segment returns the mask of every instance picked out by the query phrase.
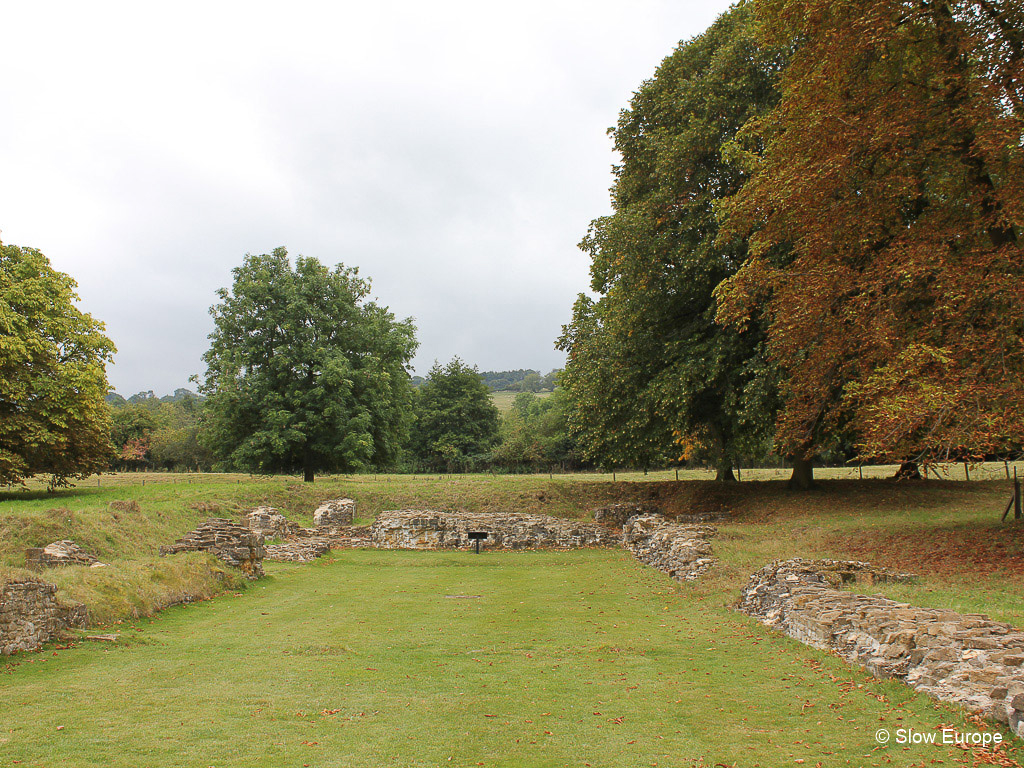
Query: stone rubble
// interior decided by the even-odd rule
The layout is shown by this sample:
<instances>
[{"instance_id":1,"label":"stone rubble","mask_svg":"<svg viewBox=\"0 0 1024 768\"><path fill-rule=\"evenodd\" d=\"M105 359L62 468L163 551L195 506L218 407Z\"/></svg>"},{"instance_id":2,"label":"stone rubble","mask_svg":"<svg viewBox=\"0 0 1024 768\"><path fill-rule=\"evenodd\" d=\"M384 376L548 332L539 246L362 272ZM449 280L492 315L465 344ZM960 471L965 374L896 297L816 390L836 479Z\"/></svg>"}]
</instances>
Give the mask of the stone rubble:
<instances>
[{"instance_id":1,"label":"stone rubble","mask_svg":"<svg viewBox=\"0 0 1024 768\"><path fill-rule=\"evenodd\" d=\"M351 499L340 499L326 500L315 510L313 518L315 527L322 533L334 534L353 524L355 513L355 502Z\"/></svg>"},{"instance_id":2,"label":"stone rubble","mask_svg":"<svg viewBox=\"0 0 1024 768\"><path fill-rule=\"evenodd\" d=\"M266 506L261 506L252 510L246 517L246 523L249 529L261 535L265 538L285 538L298 534L301 529L297 524L289 520L275 508Z\"/></svg>"},{"instance_id":3,"label":"stone rubble","mask_svg":"<svg viewBox=\"0 0 1024 768\"><path fill-rule=\"evenodd\" d=\"M618 503L593 510L592 514L595 521L602 524L615 528L621 531L629 519L636 516L651 514L651 510L647 509L647 505L635 503Z\"/></svg>"},{"instance_id":4,"label":"stone rubble","mask_svg":"<svg viewBox=\"0 0 1024 768\"><path fill-rule=\"evenodd\" d=\"M26 567L33 570L39 570L50 567L59 567L75 565L88 566L94 566L101 565L97 558L86 552L72 540L62 540L48 544L42 548L26 548Z\"/></svg>"},{"instance_id":5,"label":"stone rubble","mask_svg":"<svg viewBox=\"0 0 1024 768\"><path fill-rule=\"evenodd\" d=\"M212 518L200 524L195 530L188 533L172 545L161 547L160 554L165 555L188 551L208 551L229 565L240 569L248 579L257 579L264 575L262 564L265 554L262 536L244 527L229 520L220 518Z\"/></svg>"},{"instance_id":6,"label":"stone rubble","mask_svg":"<svg viewBox=\"0 0 1024 768\"><path fill-rule=\"evenodd\" d=\"M371 527L371 539L374 547L389 549L466 549L474 545L467 535L471 531L488 532L488 537L481 542L481 548L517 549L543 547L570 548L613 545L621 542L622 535L598 523L576 521L540 515L492 513L477 513L402 510L382 512Z\"/></svg>"},{"instance_id":7,"label":"stone rubble","mask_svg":"<svg viewBox=\"0 0 1024 768\"><path fill-rule=\"evenodd\" d=\"M916 607L880 596L857 594L836 589L843 584L901 582L914 579L912 575L873 568L865 562L795 559L773 562L754 574L740 595L739 610L812 647L835 652L847 661L862 665L876 677L900 679L916 689L1008 725L1018 736L1024 736L1024 632L981 615Z\"/></svg>"},{"instance_id":8,"label":"stone rubble","mask_svg":"<svg viewBox=\"0 0 1024 768\"><path fill-rule=\"evenodd\" d=\"M19 651L30 651L39 649L44 643L65 638L68 628L86 626L87 612L85 605L64 600L56 596L57 587L41 580L28 577L15 577L0 584L0 655L10 655Z\"/></svg>"},{"instance_id":9,"label":"stone rubble","mask_svg":"<svg viewBox=\"0 0 1024 768\"><path fill-rule=\"evenodd\" d=\"M717 530L711 525L679 524L660 515L648 514L631 518L625 525L623 535L624 544L638 560L666 573L675 579L682 581L694 580L704 574L715 563L710 542Z\"/></svg>"}]
</instances>

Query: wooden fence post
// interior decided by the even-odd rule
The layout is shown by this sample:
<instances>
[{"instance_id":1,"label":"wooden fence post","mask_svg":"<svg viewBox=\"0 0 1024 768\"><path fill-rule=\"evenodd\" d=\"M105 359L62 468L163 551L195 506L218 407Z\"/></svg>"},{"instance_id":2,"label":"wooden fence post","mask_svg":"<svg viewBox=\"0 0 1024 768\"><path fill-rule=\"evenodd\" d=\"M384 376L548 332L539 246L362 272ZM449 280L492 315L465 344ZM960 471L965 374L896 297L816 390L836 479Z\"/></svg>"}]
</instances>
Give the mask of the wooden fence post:
<instances>
[{"instance_id":1,"label":"wooden fence post","mask_svg":"<svg viewBox=\"0 0 1024 768\"><path fill-rule=\"evenodd\" d=\"M1014 515L1015 519L1020 519L1022 516L1021 491L1021 483L1017 476L1015 467L1014 476Z\"/></svg>"}]
</instances>

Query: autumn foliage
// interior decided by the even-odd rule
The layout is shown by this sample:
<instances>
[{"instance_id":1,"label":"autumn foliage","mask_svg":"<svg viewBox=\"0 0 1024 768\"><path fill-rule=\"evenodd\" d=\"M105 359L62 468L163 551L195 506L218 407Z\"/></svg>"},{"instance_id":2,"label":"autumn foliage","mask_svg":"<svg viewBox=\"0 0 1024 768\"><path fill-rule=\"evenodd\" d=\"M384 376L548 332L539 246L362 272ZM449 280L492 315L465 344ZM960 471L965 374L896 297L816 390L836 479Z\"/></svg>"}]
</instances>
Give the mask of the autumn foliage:
<instances>
[{"instance_id":1,"label":"autumn foliage","mask_svg":"<svg viewBox=\"0 0 1024 768\"><path fill-rule=\"evenodd\" d=\"M719 288L719 320L730 324L765 323L771 358L784 370L783 405L777 424L776 446L787 454L810 457L842 435L851 438L862 456L880 458L970 457L1000 451L1024 434L1024 260L1018 236L1024 220L1023 110L1024 12L1019 4L998 1L762 0L756 6L764 40L794 47L781 83L782 97L774 111L747 124L730 151L744 155L755 174L724 207L724 238L749 237L751 256L736 275Z\"/></svg>"},{"instance_id":2,"label":"autumn foliage","mask_svg":"<svg viewBox=\"0 0 1024 768\"><path fill-rule=\"evenodd\" d=\"M564 380L574 404L571 421L587 453L639 464L663 453L667 433L687 456L700 444L716 445L722 477L740 453L758 450L763 425L774 425L774 450L794 461L794 479L806 486L814 457L902 460L972 459L1020 448L1024 429L1024 259L1019 238L1024 220L1024 6L1009 0L755 0L737 4L703 35L683 43L638 91L613 133L622 158L612 193L614 214L595 221L582 246L591 254L594 298L581 296L559 345L570 354Z\"/></svg>"}]
</instances>

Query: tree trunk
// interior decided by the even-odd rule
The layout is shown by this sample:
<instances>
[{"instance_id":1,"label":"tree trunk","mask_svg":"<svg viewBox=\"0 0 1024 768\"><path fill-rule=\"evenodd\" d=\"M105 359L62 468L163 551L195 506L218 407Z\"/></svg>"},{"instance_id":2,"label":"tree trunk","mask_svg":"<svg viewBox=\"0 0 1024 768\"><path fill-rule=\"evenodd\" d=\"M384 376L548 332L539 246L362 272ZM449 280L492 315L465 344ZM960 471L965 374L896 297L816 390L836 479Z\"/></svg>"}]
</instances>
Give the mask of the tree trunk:
<instances>
[{"instance_id":1,"label":"tree trunk","mask_svg":"<svg viewBox=\"0 0 1024 768\"><path fill-rule=\"evenodd\" d=\"M899 480L921 480L922 476L917 461L903 461L892 479Z\"/></svg>"},{"instance_id":2,"label":"tree trunk","mask_svg":"<svg viewBox=\"0 0 1024 768\"><path fill-rule=\"evenodd\" d=\"M731 459L727 455L725 441L722 430L716 423L712 422L709 426L714 444L714 458L716 470L716 481L735 482L736 479L733 473L733 467Z\"/></svg>"},{"instance_id":3,"label":"tree trunk","mask_svg":"<svg viewBox=\"0 0 1024 768\"><path fill-rule=\"evenodd\" d=\"M303 465L304 463L304 482L310 483L314 482L314 469L311 452L308 446L304 449Z\"/></svg>"},{"instance_id":4,"label":"tree trunk","mask_svg":"<svg viewBox=\"0 0 1024 768\"><path fill-rule=\"evenodd\" d=\"M733 472L733 468L731 462L726 459L722 459L717 465L716 470L716 481L735 482L736 478Z\"/></svg>"},{"instance_id":5,"label":"tree trunk","mask_svg":"<svg viewBox=\"0 0 1024 768\"><path fill-rule=\"evenodd\" d=\"M791 477L788 482L788 488L796 490L808 490L814 486L813 471L813 464L810 459L790 457L793 467L793 471Z\"/></svg>"}]
</instances>

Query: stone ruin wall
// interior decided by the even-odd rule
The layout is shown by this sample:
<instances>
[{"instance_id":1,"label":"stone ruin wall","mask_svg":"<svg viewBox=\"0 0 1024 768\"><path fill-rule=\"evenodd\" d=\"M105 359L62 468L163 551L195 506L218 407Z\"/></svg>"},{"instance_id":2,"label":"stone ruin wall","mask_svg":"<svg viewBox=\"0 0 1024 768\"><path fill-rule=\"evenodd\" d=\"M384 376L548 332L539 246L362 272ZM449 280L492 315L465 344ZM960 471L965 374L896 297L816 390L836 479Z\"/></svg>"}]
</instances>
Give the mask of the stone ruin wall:
<instances>
[{"instance_id":1,"label":"stone ruin wall","mask_svg":"<svg viewBox=\"0 0 1024 768\"><path fill-rule=\"evenodd\" d=\"M240 569L247 578L254 579L264 576L262 564L265 554L262 536L229 520L220 518L213 518L204 522L173 544L160 548L160 554L165 555L188 551L208 551L229 565Z\"/></svg>"},{"instance_id":2,"label":"stone ruin wall","mask_svg":"<svg viewBox=\"0 0 1024 768\"><path fill-rule=\"evenodd\" d=\"M370 528L372 546L387 549L466 549L474 545L468 534L471 530L488 532L488 537L480 543L482 548L516 549L544 547L565 548L614 545L621 543L621 534L602 524L539 515L491 513L446 513L431 511L402 510L382 512Z\"/></svg>"},{"instance_id":3,"label":"stone ruin wall","mask_svg":"<svg viewBox=\"0 0 1024 768\"><path fill-rule=\"evenodd\" d=\"M300 533L303 529L297 524L289 520L275 508L266 506L261 506L252 510L246 517L246 525L253 532L267 538L286 538Z\"/></svg>"},{"instance_id":4,"label":"stone ruin wall","mask_svg":"<svg viewBox=\"0 0 1024 768\"><path fill-rule=\"evenodd\" d=\"M714 526L694 524L679 524L660 515L646 514L629 519L623 529L623 542L638 560L666 573L674 579L682 581L694 580L704 574L715 563L710 542L716 533Z\"/></svg>"},{"instance_id":5,"label":"stone ruin wall","mask_svg":"<svg viewBox=\"0 0 1024 768\"><path fill-rule=\"evenodd\" d=\"M618 503L593 510L592 514L595 522L615 528L621 531L631 518L654 513L646 504L630 503Z\"/></svg>"},{"instance_id":6,"label":"stone ruin wall","mask_svg":"<svg viewBox=\"0 0 1024 768\"><path fill-rule=\"evenodd\" d=\"M808 645L836 653L848 662L862 665L876 677L901 679L915 689L1008 725L1018 736L1024 736L1024 633L1007 624L995 622L982 615L916 607L879 596L840 591L837 587L847 584L908 581L913 576L872 568L869 564L845 561L795 559L773 562L753 575L740 596L739 610Z\"/></svg>"},{"instance_id":7,"label":"stone ruin wall","mask_svg":"<svg viewBox=\"0 0 1024 768\"><path fill-rule=\"evenodd\" d=\"M39 649L44 643L65 638L68 628L84 626L88 617L85 605L63 600L56 596L56 587L41 580L29 577L16 577L0 584L0 655L10 655L19 651L30 651Z\"/></svg>"},{"instance_id":8,"label":"stone ruin wall","mask_svg":"<svg viewBox=\"0 0 1024 768\"><path fill-rule=\"evenodd\" d=\"M371 545L366 528L356 528L351 525L355 514L355 502L350 499L335 499L323 502L314 513L315 528L306 528L288 519L273 507L257 507L246 516L246 525L254 533L265 538L284 539L281 543L265 545L265 559L273 561L309 562L318 558L334 548L348 548Z\"/></svg>"},{"instance_id":9,"label":"stone ruin wall","mask_svg":"<svg viewBox=\"0 0 1024 768\"><path fill-rule=\"evenodd\" d=\"M331 541L325 538L312 536L277 544L265 545L266 560L285 562L310 562L329 552L331 548Z\"/></svg>"},{"instance_id":10,"label":"stone ruin wall","mask_svg":"<svg viewBox=\"0 0 1024 768\"><path fill-rule=\"evenodd\" d=\"M331 534L341 533L343 529L352 526L355 515L355 502L351 499L344 498L324 501L314 512L314 525L319 531Z\"/></svg>"}]
</instances>

